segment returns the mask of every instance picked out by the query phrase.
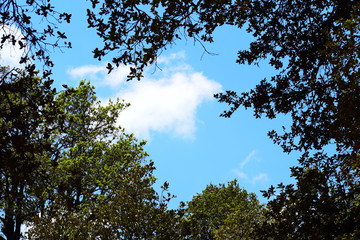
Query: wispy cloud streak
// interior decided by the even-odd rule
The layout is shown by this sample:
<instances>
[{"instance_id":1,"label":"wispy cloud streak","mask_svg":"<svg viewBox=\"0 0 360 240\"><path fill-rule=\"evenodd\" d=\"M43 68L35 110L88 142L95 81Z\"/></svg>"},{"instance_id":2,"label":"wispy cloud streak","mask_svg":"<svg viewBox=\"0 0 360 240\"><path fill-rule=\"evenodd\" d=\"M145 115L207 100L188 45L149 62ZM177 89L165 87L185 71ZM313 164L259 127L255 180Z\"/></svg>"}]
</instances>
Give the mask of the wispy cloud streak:
<instances>
[{"instance_id":1,"label":"wispy cloud streak","mask_svg":"<svg viewBox=\"0 0 360 240\"><path fill-rule=\"evenodd\" d=\"M260 173L254 176L249 176L243 169L251 160L255 159L254 157L256 153L255 149L254 151L253 149L245 158L243 161L241 161L239 169L233 169L234 174L235 173L238 178L243 180L254 185L260 182L266 182L268 179L268 174L264 173Z\"/></svg>"}]
</instances>

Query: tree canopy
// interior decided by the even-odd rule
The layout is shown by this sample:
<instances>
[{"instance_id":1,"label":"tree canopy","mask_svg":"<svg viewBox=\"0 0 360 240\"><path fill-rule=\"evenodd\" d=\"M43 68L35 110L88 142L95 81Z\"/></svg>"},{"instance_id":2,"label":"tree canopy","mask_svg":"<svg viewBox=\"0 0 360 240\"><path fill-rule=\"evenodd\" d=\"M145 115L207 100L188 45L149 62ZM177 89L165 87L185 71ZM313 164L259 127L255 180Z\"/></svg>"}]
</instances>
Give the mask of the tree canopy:
<instances>
[{"instance_id":1,"label":"tree canopy","mask_svg":"<svg viewBox=\"0 0 360 240\"><path fill-rule=\"evenodd\" d=\"M358 153L360 145L359 140L359 104L360 100L359 69L359 3L352 1L286 1L278 4L274 1L264 1L260 11L256 13L257 18L250 22L249 29L257 39L250 44L250 49L239 52L238 62L251 64L268 57L270 65L279 70L279 74L273 76L270 80L264 79L252 91L239 94L232 91L217 95L219 101L228 103L233 107L222 115L228 118L239 106L252 107L257 118L263 115L269 118L275 118L277 114L290 114L293 121L291 126L282 136L273 131L268 134L274 141L282 146L285 152L289 152L293 150L307 151L311 149L320 150L327 144L335 143L339 151L350 153ZM268 2L273 4L267 7Z\"/></svg>"},{"instance_id":2,"label":"tree canopy","mask_svg":"<svg viewBox=\"0 0 360 240\"><path fill-rule=\"evenodd\" d=\"M359 203L360 199L360 195L359 174L339 160L342 156L332 156L330 157L323 153L317 153L312 156L308 154L301 157L299 166L293 167L291 172L296 181L295 185L291 184L289 185L279 184L276 188L280 191L275 195L275 188L271 187L268 191L264 191L264 196L270 198L270 200L267 205L266 220L260 228L258 228L258 235L271 239L358 239L360 235L359 223L360 207Z\"/></svg>"},{"instance_id":3,"label":"tree canopy","mask_svg":"<svg viewBox=\"0 0 360 240\"><path fill-rule=\"evenodd\" d=\"M254 109L254 116L273 118L278 114L291 114L293 121L292 125L282 133L270 132L269 136L287 152L294 150L306 151L312 149L320 150L323 146L334 142L341 151L355 153L359 151L359 79L359 4L356 0L328 1L282 1L270 0L234 1L228 0L200 1L169 1L163 0L153 1L145 0L137 1L91 0L87 10L88 27L95 29L98 35L103 41L104 45L94 49L94 57L100 60L111 52L115 57L111 60L117 67L121 64L130 65L132 70L128 79L141 78L144 67L155 62L162 51L181 38L189 38L200 43L213 41L212 35L214 30L224 25L231 25L245 29L256 38L250 43L249 49L239 50L237 62L241 64L256 64L265 58L279 73L269 79L264 79L250 92L238 93L231 90L216 95L219 101L227 103L231 106L230 110L224 112L223 116L228 117L241 106ZM50 18L60 21L70 22L71 14L57 12L55 7L47 1L34 0L22 5L14 1L6 1L0 5L1 23L3 27L13 25L23 33L28 52L40 48L33 56L41 56L47 52L42 49L48 46L59 46L58 41L66 38L65 33L55 32L59 24L50 24L43 30L38 29L31 20L42 17L50 23ZM14 38L12 31L2 36L2 45L7 39L20 46L24 42ZM112 70L113 66L109 64L107 69ZM54 40L51 44L47 40Z\"/></svg>"},{"instance_id":4,"label":"tree canopy","mask_svg":"<svg viewBox=\"0 0 360 240\"><path fill-rule=\"evenodd\" d=\"M108 67L109 71L122 64L131 66L130 79L141 79L145 66L155 63L159 55L178 40L185 38L199 43L212 42L214 30L226 24L246 29L254 38L247 49L239 49L237 63L242 64L258 64L265 60L278 72L269 79L261 79L254 89L240 94L232 90L214 95L219 101L226 103L231 107L221 115L229 118L240 107L253 109L255 117L275 118L280 114L291 115L291 126L284 126L282 133L270 131L268 136L287 153L294 151L303 152L298 165L291 169L296 185L279 185L280 194L272 187L263 194L270 199L263 227L252 232L265 238L276 239L306 239L359 238L358 220L359 212L360 102L359 60L360 50L360 3L355 0L307 0L250 0L246 1L230 0L138 0L134 1L90 0L87 10L88 27L95 29L103 44L94 49L94 57L100 60L109 55L114 56ZM20 226L27 221L33 225L29 233L31 238L44 238L46 233L53 238L75 238L81 233L90 239L100 235L105 238L145 238L173 235L174 212L166 210L166 206L151 187L154 181L152 162L146 161L142 146L133 136L125 134L115 126L115 120L125 104L115 102L106 107L99 105L90 86L82 82L78 89L70 88L58 93L50 87L51 81L36 77L34 61L41 60L45 66L53 67L48 50L54 47L72 47L64 32L58 29L60 22L71 22L71 13L58 13L48 0L29 0L24 2L5 0L0 3L0 25L3 31L0 49L7 41L25 51L21 62L27 63L26 74L1 68L0 96L1 181L2 232L7 238L16 239L20 238ZM244 211L229 210L229 216L224 216L221 208L205 209L200 205L208 201L199 195L188 206L189 221L195 220L193 236L210 239L214 237L224 238L240 232L236 221L243 221ZM211 204L218 198L231 206L234 199L222 199L221 189L226 191L237 187L235 182L228 186L209 186L202 195L216 196ZM42 18L46 24L36 25L32 20ZM14 36L17 29L23 36L20 40ZM326 146L334 147L330 153L326 153ZM48 76L51 71L45 70L43 75ZM65 228L55 228L58 222ZM138 216L142 222L133 222ZM80 228L67 228L72 224Z\"/></svg>"},{"instance_id":5,"label":"tree canopy","mask_svg":"<svg viewBox=\"0 0 360 240\"><path fill-rule=\"evenodd\" d=\"M163 188L164 194L158 194L152 186L156 180L152 173L155 168L153 162L146 159L148 155L143 149L145 142L138 142L134 136L124 133L122 129L116 126L117 116L128 105L118 101L111 102L106 106L101 106L95 95L94 88L82 80L77 88L70 87L60 92L51 89L49 83L38 78L27 78L22 71L8 73L4 67L1 88L1 109L0 128L2 133L0 142L1 156L0 174L1 212L2 239L17 240L22 237L21 226L28 226L28 234L24 236L30 239L97 239L147 239L151 238L176 239L175 230L177 211L167 209L167 203L172 197L167 191L167 184Z\"/></svg>"},{"instance_id":6,"label":"tree canopy","mask_svg":"<svg viewBox=\"0 0 360 240\"><path fill-rule=\"evenodd\" d=\"M187 203L185 210L184 227L184 235L185 239L197 239L201 240L210 239L251 239L255 238L255 229L263 222L263 207L259 202L254 193L249 193L240 187L238 181L234 180L224 184L215 185L210 184L200 193L193 197L193 199Z\"/></svg>"},{"instance_id":7,"label":"tree canopy","mask_svg":"<svg viewBox=\"0 0 360 240\"><path fill-rule=\"evenodd\" d=\"M117 52L119 56L112 59L115 64L131 64L135 66L130 77L140 77L143 67L154 62L161 51L178 39L188 37L200 42L213 42L212 35L215 29L225 24L247 29L256 39L250 43L249 49L239 50L237 62L241 64L256 64L265 58L279 73L269 80L264 79L251 91L239 94L231 90L216 95L219 101L227 103L232 107L222 115L228 118L240 105L246 108L253 107L256 118L264 115L269 118L275 118L277 114L290 114L294 122L282 135L273 131L268 135L287 152L294 150L306 151L312 149L320 150L325 145L335 142L339 151L357 154L360 148L359 123L360 90L359 83L359 3L353 0L335 1L277 1L273 0L233 1L227 0L205 1L145 1L92 1L93 10L88 10L89 26L96 29L99 35L104 41L104 46L94 51L94 56L100 59L109 52Z\"/></svg>"},{"instance_id":8,"label":"tree canopy","mask_svg":"<svg viewBox=\"0 0 360 240\"><path fill-rule=\"evenodd\" d=\"M19 239L21 225L30 218L37 211L37 207L39 200L34 196L38 190L43 188L47 185L45 173L41 170L43 163L43 156L46 154L53 154L50 138L52 131L58 115L55 105L54 99L55 93L50 86L51 82L47 81L43 81L39 78L27 77L22 70L12 71L9 68L1 67L0 98L0 189L0 202L2 233L9 239Z\"/></svg>"}]
</instances>

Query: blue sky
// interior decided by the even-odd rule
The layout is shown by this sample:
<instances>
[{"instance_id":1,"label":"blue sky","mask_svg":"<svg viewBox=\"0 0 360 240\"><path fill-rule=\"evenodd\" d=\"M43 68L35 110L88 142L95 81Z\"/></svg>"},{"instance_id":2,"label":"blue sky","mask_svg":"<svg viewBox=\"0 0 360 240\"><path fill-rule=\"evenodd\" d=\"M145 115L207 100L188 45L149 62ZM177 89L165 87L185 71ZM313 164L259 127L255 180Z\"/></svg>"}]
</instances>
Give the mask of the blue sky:
<instances>
[{"instance_id":1,"label":"blue sky","mask_svg":"<svg viewBox=\"0 0 360 240\"><path fill-rule=\"evenodd\" d=\"M110 57L100 62L92 58L92 50L101 44L94 31L86 28L85 7L89 2L73 1L55 1L58 7L73 14L73 22L69 25L60 29L67 32L73 48L54 52L52 56L55 64L54 72L55 84L61 90L61 84L76 85L83 78L95 85L98 96L104 103L110 98L120 98L132 104L121 116L118 123L130 132L134 132L139 139L146 139L148 143L146 149L157 168L155 174L160 184L165 181L170 182L170 192L178 196L171 206L176 208L178 201L189 201L195 194L200 192L210 183L217 184L226 182L237 178L241 186L251 192L255 192L263 202L259 191L281 182L289 183L291 181L289 167L296 164L296 154L289 155L282 153L281 147L274 145L267 135L268 130L276 129L280 130L282 125L288 125L289 121L287 117L281 116L273 120L253 118L251 109L247 110L240 109L229 119L218 117L221 112L227 109L227 105L218 103L213 97L214 93L226 90L247 91L256 85L261 79L271 76L274 72L265 61L258 66L242 66L235 63L237 50L246 49L252 38L243 31L232 27L224 27L215 32L215 44L205 44L207 50L218 55L207 55L199 44L194 44L192 40L180 41L162 53L159 59L158 64L161 70L152 66L148 68L142 81L126 82L127 67L120 67L108 76L105 66ZM17 54L16 50L2 50L0 64L14 64Z\"/></svg>"}]
</instances>

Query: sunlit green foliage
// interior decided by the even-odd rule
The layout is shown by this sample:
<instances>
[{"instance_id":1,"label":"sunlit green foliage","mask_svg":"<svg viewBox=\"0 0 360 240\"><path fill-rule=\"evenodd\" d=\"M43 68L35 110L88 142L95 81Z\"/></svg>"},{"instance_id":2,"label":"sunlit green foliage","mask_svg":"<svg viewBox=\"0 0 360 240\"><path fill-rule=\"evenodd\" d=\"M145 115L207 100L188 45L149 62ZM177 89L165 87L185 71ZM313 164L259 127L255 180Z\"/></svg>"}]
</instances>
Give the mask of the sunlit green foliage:
<instances>
[{"instance_id":1,"label":"sunlit green foliage","mask_svg":"<svg viewBox=\"0 0 360 240\"><path fill-rule=\"evenodd\" d=\"M229 104L230 108L221 115L228 118L240 107L253 108L255 117L275 118L278 114L288 114L292 120L290 126L284 126L284 133L270 131L268 136L286 152L302 151L298 166L291 169L296 181L295 185L279 185L280 194L272 187L264 193L270 199L264 227L253 231L257 238L282 239L360 239L358 225L359 214L360 96L359 67L360 47L360 2L355 0L326 1L314 0L287 0L283 1L271 0L154 0L121 1L109 0L90 0L91 6L87 8L88 26L95 29L104 43L93 51L94 57L100 60L109 54L114 57L108 65L109 71L121 64L131 65L132 71L128 79L141 78L144 67L154 63L163 50L183 38L200 43L213 41L212 33L224 24L246 29L255 39L250 44L248 49L240 49L237 60L238 64L258 64L265 60L278 72L269 79L262 79L254 89L240 94L231 90L215 95L219 101ZM2 158L2 206L11 218L2 218L3 226L20 226L14 222L27 220L29 209L22 208L23 200L30 203L31 209L37 209L39 199L46 199L40 212L46 215L36 221L48 220L49 228L57 222L64 224L91 219L88 203L96 212L104 199L110 199L108 205L115 203L111 190L93 201L89 201L89 196L98 196L100 187L109 183L111 172L122 167L127 162L117 162L108 156L113 152L119 151L127 156L129 150L135 164L129 170L136 172L141 189L145 191L146 202L141 202L140 208L164 211L153 207L156 198L148 188L153 182L151 162L140 163L144 157L141 144L112 126L114 118L124 106L115 102L107 108L97 105L90 89L83 82L78 90L70 88L59 95L56 104L62 107L62 113L55 118L44 116L53 116L52 99L53 93L46 82L34 83L31 77L29 83L20 83L32 88L20 88L21 93L15 93L13 89L2 92L0 105L4 114L0 123L1 129L2 156L13 158L20 165L16 173L28 181L26 186L51 176L51 182L56 184L45 191L43 187L28 190L17 181L7 181L15 176L11 164ZM50 46L58 46L58 40L67 39L63 32L53 30L58 26L52 24L45 30L37 30L29 14L46 17L52 16L57 20L70 21L70 14L58 14L47 1L37 0L28 1L20 6L17 1L6 1L0 4L1 26L14 25L22 31L26 40L30 56L44 60L46 65L53 66L45 50L52 36L55 40ZM193 236L200 238L233 238L242 228L236 224L243 211L232 211L225 217L218 210L199 208L205 215L194 214L199 207L189 204L189 221L205 221L203 225L191 225ZM24 125L33 116L29 113L24 120L17 118L12 110L18 107L33 110L35 103L44 114L29 124L35 132L25 131ZM58 232L70 238L81 232L85 232L89 238L97 236L97 230L74 224L80 229L67 229L69 233ZM130 230L128 226L118 225L127 234L143 234L148 237L147 223ZM2 44L8 40L23 49L23 43L6 34L2 36ZM39 93L38 89L46 89L46 101L30 100ZM95 178L84 178L91 171L91 166L96 166ZM116 219L109 212L103 226ZM120 194L128 194L129 188L113 190ZM325 147L333 147L332 154L325 154ZM222 199L222 204L233 204L232 199ZM198 202L207 202L198 195L193 201ZM32 91L34 84L47 84ZM30 65L27 70L33 75L35 67ZM110 169L101 162L115 165ZM25 100L18 100L19 94L23 94ZM12 199L20 199L17 206ZM101 126L101 120L110 125ZM109 236L116 233L109 229ZM46 137L35 143L40 136ZM120 178L122 184L127 180ZM59 213L56 217L51 211Z\"/></svg>"},{"instance_id":2,"label":"sunlit green foliage","mask_svg":"<svg viewBox=\"0 0 360 240\"><path fill-rule=\"evenodd\" d=\"M58 148L62 149L56 166L53 170L51 177L51 187L46 200L47 201L40 214L34 218L33 226L30 231L30 239L97 239L146 239L169 236L175 226L170 224L176 211L167 211L166 206L167 199L161 199L152 187L155 179L152 173L154 169L153 162L146 160L147 155L143 149L144 142L139 142L131 135L125 134L116 124L118 114L127 106L120 102L111 102L106 106L101 106L94 94L93 88L88 83L80 82L79 88L69 88L57 97L56 101L64 112L64 126L56 132L54 142Z\"/></svg>"},{"instance_id":3,"label":"sunlit green foliage","mask_svg":"<svg viewBox=\"0 0 360 240\"><path fill-rule=\"evenodd\" d=\"M184 235L186 239L197 239L202 240L209 239L251 239L255 238L255 229L261 224L264 219L263 213L264 209L257 199L255 194L249 193L245 190L241 188L236 180L225 184L215 185L211 184L207 186L205 190L195 196L187 205L186 212L186 216L183 223L184 229Z\"/></svg>"},{"instance_id":4,"label":"sunlit green foliage","mask_svg":"<svg viewBox=\"0 0 360 240\"><path fill-rule=\"evenodd\" d=\"M127 134L116 124L119 114L128 105L118 101L112 102L105 106L101 105L95 95L94 88L88 83L81 81L78 88L69 88L57 93L50 87L50 83L37 78L27 78L22 72L12 73L4 69L1 87L1 159L0 174L1 192L2 232L7 240L16 240L21 238L20 228L26 224L28 228L27 238L32 239L167 239L176 239L177 210L167 210L167 203L172 197L167 191L167 184L163 188L164 194L160 195L152 188L155 178L152 173L155 168L152 161L147 160L147 154L143 149L145 142L138 142L131 134Z\"/></svg>"}]
</instances>

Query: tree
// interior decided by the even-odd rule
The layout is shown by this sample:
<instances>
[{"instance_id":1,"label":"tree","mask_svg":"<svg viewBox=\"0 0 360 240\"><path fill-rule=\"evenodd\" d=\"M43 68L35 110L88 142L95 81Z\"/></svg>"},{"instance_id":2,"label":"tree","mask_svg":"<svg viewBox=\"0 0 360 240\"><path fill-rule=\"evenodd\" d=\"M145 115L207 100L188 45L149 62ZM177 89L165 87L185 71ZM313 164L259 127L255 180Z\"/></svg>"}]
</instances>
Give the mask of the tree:
<instances>
[{"instance_id":1,"label":"tree","mask_svg":"<svg viewBox=\"0 0 360 240\"><path fill-rule=\"evenodd\" d=\"M129 63L135 66L131 76L140 78L143 67L154 62L162 50L180 38L191 38L201 43L213 41L212 34L215 29L225 24L247 29L256 39L250 43L249 49L239 51L237 62L241 64L257 64L262 60L268 60L278 73L269 79L264 79L252 90L239 94L231 90L214 95L218 100L230 105L230 109L221 115L228 118L240 107L253 108L255 117L275 118L279 114L288 114L293 118L290 128L284 127L284 133L270 131L268 136L286 152L301 151L303 155L299 161L299 167L292 170L297 182L297 187L280 185L281 193L268 205L282 233L289 235L274 235L286 238L291 236L295 239L321 237L325 239L348 234L355 236L356 229L346 227L348 216L358 216L358 197L355 193L358 189L360 144L360 84L359 79L360 33L360 3L354 0L326 1L288 1L264 0L236 1L224 0L202 1L145 1L107 2L103 4L98 1L92 1L94 10L87 12L90 20L89 26L95 28L104 42L104 46L94 52L96 57L101 58L111 51L117 50L119 55L112 60L116 65ZM328 212L324 213L322 207L340 204L339 208L331 218ZM334 146L335 155L324 157L326 146ZM279 208L285 214L299 214L300 219L288 218L281 214L277 215ZM313 231L312 226L330 230L322 235L318 231ZM330 219L336 219L336 229L331 227ZM273 187L266 195L273 196ZM281 229L281 225L290 226L287 230ZM309 181L311 175L316 182ZM313 211L319 211L318 217ZM322 188L328 189L324 193Z\"/></svg>"},{"instance_id":2,"label":"tree","mask_svg":"<svg viewBox=\"0 0 360 240\"><path fill-rule=\"evenodd\" d=\"M197 194L187 205L185 212L184 226L186 239L254 239L254 229L263 221L263 207L257 199L255 194L249 193L240 187L237 181L233 180L228 183L216 185L210 184L203 190L201 194Z\"/></svg>"},{"instance_id":3,"label":"tree","mask_svg":"<svg viewBox=\"0 0 360 240\"><path fill-rule=\"evenodd\" d=\"M3 0L0 4L0 49L2 49L6 43L9 43L15 47L23 51L23 55L19 62L26 64L26 69L31 76L34 72L35 68L34 60L39 60L44 63L45 66L50 67L54 65L50 58L50 49L65 47L71 48L71 43L67 41L67 37L65 33L58 30L60 24L63 22L69 23L71 19L71 14L58 12L49 0L29 0L25 1L7 0ZM44 69L43 75L47 76L51 74L51 69ZM44 22L45 24L39 24L40 21Z\"/></svg>"},{"instance_id":4,"label":"tree","mask_svg":"<svg viewBox=\"0 0 360 240\"><path fill-rule=\"evenodd\" d=\"M359 177L360 127L359 41L360 3L354 0L337 0L321 1L317 0L301 1L254 0L244 1L218 0L174 1L160 0L153 1L145 0L137 1L91 0L92 7L87 10L89 28L95 28L104 45L94 49L94 57L100 60L111 52L116 54L112 61L114 65L128 64L133 67L128 79L141 78L144 67L154 63L163 50L181 38L189 38L200 43L213 41L212 36L213 31L225 24L245 29L256 38L247 49L239 51L237 62L241 64L256 64L265 59L279 72L269 79L264 79L253 89L248 92L240 93L231 90L215 95L218 100L230 105L230 109L222 114L228 118L240 107L253 108L255 117L275 118L279 114L289 114L292 118L291 127L284 127L284 133L270 131L269 136L275 143L280 145L285 152L299 151L303 153L299 167L303 170L296 174L299 185L302 181L303 177L308 176L308 172L313 173L312 166L303 165L306 159L318 160L319 164L326 163L335 166L336 174L321 167L316 167L319 176L328 174L328 178L339 175L350 179L348 183L339 181L347 188L345 196L333 196L353 201L348 189L357 189L356 181L351 180L352 176ZM299 194L311 194L307 192L319 189L316 185L303 188L299 187L288 187ZM319 156L325 151L325 147L333 145L336 153L327 160ZM295 204L298 208L309 206L300 201ZM108 64L109 71L113 70L113 64ZM340 168L351 168L343 172ZM284 195L280 194L279 199Z\"/></svg>"},{"instance_id":5,"label":"tree","mask_svg":"<svg viewBox=\"0 0 360 240\"><path fill-rule=\"evenodd\" d=\"M78 89L70 88L57 96L56 101L64 112L64 127L56 132L54 144L61 150L56 168L52 170L51 187L42 210L38 216L34 216L29 233L29 239L126 239L174 238L176 219L176 211L167 210L167 202L171 199L171 195L160 197L152 187L155 179L152 173L155 168L152 161L146 161L147 154L143 150L144 142L138 143L132 135L125 134L121 128L116 127L117 116L126 105L120 102L112 102L107 106L101 106L94 94L94 89L88 83L80 82Z\"/></svg>"},{"instance_id":6,"label":"tree","mask_svg":"<svg viewBox=\"0 0 360 240\"><path fill-rule=\"evenodd\" d=\"M142 69L148 64L154 63L163 49L182 37L189 37L199 42L213 42L212 34L215 29L225 24L236 26L240 28L246 26L248 32L255 37L248 50L239 51L237 62L241 64L257 64L263 59L268 59L270 65L280 72L269 80L264 79L252 91L239 94L233 91L217 94L218 101L230 104L232 108L222 115L228 117L241 106L254 108L254 115L259 118L263 115L269 118L275 118L277 114L291 114L293 121L290 130L281 135L273 131L268 134L275 142L281 145L286 153L295 150L306 151L312 149L320 150L323 146L335 142L340 152L359 153L359 115L360 89L358 80L359 72L359 3L353 0L333 1L280 1L271 0L233 1L225 0L203 1L111 1L92 1L93 10L88 10L89 27L97 29L98 34L104 41L104 46L94 50L94 56L100 59L110 52L117 51L118 56L113 59L114 64L130 64L134 66L130 78L136 77L140 78Z\"/></svg>"},{"instance_id":7,"label":"tree","mask_svg":"<svg viewBox=\"0 0 360 240\"><path fill-rule=\"evenodd\" d=\"M155 63L157 58L161 53L165 49L177 40L188 37L199 43L206 42L212 42L213 40L211 35L216 28L225 24L235 25L241 28L245 23L250 7L250 1L242 1L220 0L208 1L177 0L173 1L161 0L151 1L147 0L135 1L121 1L109 0L105 1L91 0L92 8L87 9L88 23L88 27L96 29L99 36L105 44L93 50L94 57L100 60L105 56L111 52L116 54L112 61L113 65L128 64L131 66L131 72L128 77L132 79L136 78L140 80L142 76L142 72L145 66ZM108 68L110 72L113 68L113 66L109 63Z\"/></svg>"},{"instance_id":8,"label":"tree","mask_svg":"<svg viewBox=\"0 0 360 240\"><path fill-rule=\"evenodd\" d=\"M155 168L153 162L146 160L147 154L143 149L144 142L138 142L132 135L126 134L116 124L118 114L128 105L121 102L111 102L106 106L102 106L95 96L94 88L82 81L78 88L71 88L58 92L51 88L51 82L43 81L39 78L30 78L21 71L7 71L4 67L2 77L0 99L1 119L0 123L1 135L0 150L1 211L2 239L17 240L23 237L20 228L26 224L29 228L26 237L30 239L98 239L128 239L132 238L141 239L157 238L162 239L175 239L178 235L175 229L177 221L177 211L167 209L167 203L173 196L167 192L167 185L163 186L164 195L159 195L152 187L155 179L152 173Z\"/></svg>"},{"instance_id":9,"label":"tree","mask_svg":"<svg viewBox=\"0 0 360 240\"><path fill-rule=\"evenodd\" d=\"M257 64L265 58L279 72L269 80L264 79L251 91L239 94L233 91L217 94L218 101L227 103L231 106L230 110L224 112L222 116L229 117L241 106L254 109L255 117L275 118L279 114L289 114L292 118L292 123L289 129L284 127L283 135L272 130L268 135L287 152L302 151L303 155L293 173L297 181L297 187L280 185L281 193L269 204L270 212L280 233L275 238L311 239L316 238L328 239L340 236L358 238L358 230L349 227L349 222L356 221L352 216L358 216L358 189L360 142L360 129L359 38L360 22L358 1L349 0L337 1L277 1L273 0L261 1L217 1L152 1L125 2L121 5L112 0L101 6L99 11L90 13L91 20L90 27L95 27L104 41L104 47L94 52L96 56L103 57L108 51L119 50L119 57L113 59L115 64L128 62L135 65L134 73L141 70L146 64L154 62L163 49L181 37L189 37L197 41L212 41L211 35L216 28L224 24L234 25L240 28L246 26L248 32L255 37L248 50L239 51L237 63L242 64ZM324 156L325 146L335 144L336 152L333 156ZM273 196L273 187L266 196ZM115 42L110 38L119 34ZM151 9L145 12L146 5Z\"/></svg>"},{"instance_id":10,"label":"tree","mask_svg":"<svg viewBox=\"0 0 360 240\"><path fill-rule=\"evenodd\" d=\"M29 77L22 71L2 67L0 70L1 77L0 82L0 202L1 230L4 236L8 239L19 239L21 235L21 226L36 212L39 201L36 197L36 192L41 189L46 185L46 179L40 167L43 163L42 158L45 153L51 154L52 150L49 138L57 117L54 99L55 92L50 86L52 81L44 81L37 77ZM0 239L4 239L1 235Z\"/></svg>"},{"instance_id":11,"label":"tree","mask_svg":"<svg viewBox=\"0 0 360 240\"><path fill-rule=\"evenodd\" d=\"M296 186L279 184L277 188L280 192L275 195L274 186L267 191L264 191L264 195L269 198L276 196L268 202L267 206L266 219L261 227L257 229L258 235L265 239L359 239L360 235L360 224L359 220L360 212L360 195L359 174L355 172L351 167L341 164L340 158L348 157L339 155L330 157L322 153L317 153L313 156L305 155L300 159L300 165L291 169L292 175L296 180Z\"/></svg>"},{"instance_id":12,"label":"tree","mask_svg":"<svg viewBox=\"0 0 360 240\"><path fill-rule=\"evenodd\" d=\"M239 52L238 62L252 64L268 56L270 64L280 71L278 75L272 77L270 81L265 79L254 89L249 92L239 95L232 91L216 96L221 101L229 104L233 107L222 115L228 117L240 106L253 107L256 118L264 115L269 118L274 118L279 114L290 114L293 120L290 130L281 135L273 131L269 132L269 136L287 152L295 150L306 151L313 149L320 150L327 144L335 143L338 151L356 155L359 151L360 146L359 137L359 95L360 91L359 76L359 3L352 1L310 1L306 3L301 1L291 2L285 1L278 5L273 1L265 1L264 5L259 5L256 19L250 20L249 28L257 38L250 46L249 50Z\"/></svg>"}]
</instances>

